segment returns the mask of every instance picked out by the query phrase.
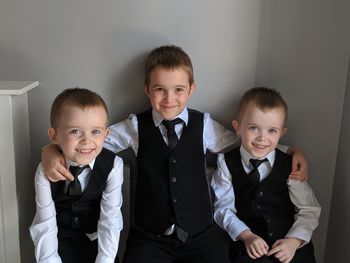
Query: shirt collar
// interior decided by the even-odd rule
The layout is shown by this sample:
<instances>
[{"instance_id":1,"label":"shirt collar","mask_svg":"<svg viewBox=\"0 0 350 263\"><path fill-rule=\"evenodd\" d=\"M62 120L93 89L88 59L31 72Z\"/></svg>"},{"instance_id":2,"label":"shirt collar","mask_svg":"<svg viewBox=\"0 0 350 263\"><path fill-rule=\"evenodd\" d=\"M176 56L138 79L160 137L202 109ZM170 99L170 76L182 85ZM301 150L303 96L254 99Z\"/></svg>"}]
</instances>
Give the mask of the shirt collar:
<instances>
[{"instance_id":1,"label":"shirt collar","mask_svg":"<svg viewBox=\"0 0 350 263\"><path fill-rule=\"evenodd\" d=\"M70 166L83 166L78 164L78 163L72 161L68 158L65 155L65 159L66 167L68 170ZM95 159L94 159L88 164L91 170L93 169L95 161Z\"/></svg>"},{"instance_id":2,"label":"shirt collar","mask_svg":"<svg viewBox=\"0 0 350 263\"><path fill-rule=\"evenodd\" d=\"M153 108L152 111L152 116L155 126L157 127L161 124L164 119L164 118L157 113ZM183 111L173 119L180 118L185 124L186 127L188 123L188 109L185 107Z\"/></svg>"},{"instance_id":3,"label":"shirt collar","mask_svg":"<svg viewBox=\"0 0 350 263\"><path fill-rule=\"evenodd\" d=\"M243 162L247 167L251 167L251 165L249 161L251 159L256 159L258 158L255 158L245 149L243 145L242 146L241 144L240 149L241 158ZM270 153L263 157L258 159L261 159L267 158L269 163L272 168L275 160L275 150L274 150L270 152Z\"/></svg>"}]
</instances>

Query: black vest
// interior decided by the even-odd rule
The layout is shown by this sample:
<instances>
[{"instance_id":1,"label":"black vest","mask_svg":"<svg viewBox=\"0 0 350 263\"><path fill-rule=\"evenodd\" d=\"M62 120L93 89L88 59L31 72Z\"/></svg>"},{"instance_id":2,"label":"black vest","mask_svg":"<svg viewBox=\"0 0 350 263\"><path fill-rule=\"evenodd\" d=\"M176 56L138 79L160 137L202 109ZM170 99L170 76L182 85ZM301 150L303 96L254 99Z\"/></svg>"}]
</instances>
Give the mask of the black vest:
<instances>
[{"instance_id":1,"label":"black vest","mask_svg":"<svg viewBox=\"0 0 350 263\"><path fill-rule=\"evenodd\" d=\"M239 148L237 148L225 154L225 158L226 164L232 176L232 182L235 194L235 203L237 211L237 216L256 234L266 240L274 241L281 238L284 238L287 233L294 222L295 207L290 199L288 188L286 182L290 173L292 164L290 156L276 149L275 163L270 174L257 185L250 180L244 170L241 160Z\"/></svg>"},{"instance_id":2,"label":"black vest","mask_svg":"<svg viewBox=\"0 0 350 263\"><path fill-rule=\"evenodd\" d=\"M113 167L115 154L108 150L103 148L100 154L96 158L93 169L90 176L87 187L80 198L69 197L64 193L65 181L61 181L53 183L51 181L51 187L52 197L54 201L56 210L56 214L59 236L65 235L64 236L73 234L74 232L79 233L92 233L97 231L97 224L100 214L100 204L102 193L105 189L108 176Z\"/></svg>"},{"instance_id":3,"label":"black vest","mask_svg":"<svg viewBox=\"0 0 350 263\"><path fill-rule=\"evenodd\" d=\"M135 209L135 224L149 232L159 235L163 234L167 228L176 223L192 235L199 233L212 223L212 211L205 171L205 156L203 150L203 114L197 111L189 110L189 118L188 125L184 128L180 139L174 150L170 151L165 142L158 127L154 126L151 109L138 115L139 148L137 156L138 166L138 172L136 186Z\"/></svg>"}]
</instances>

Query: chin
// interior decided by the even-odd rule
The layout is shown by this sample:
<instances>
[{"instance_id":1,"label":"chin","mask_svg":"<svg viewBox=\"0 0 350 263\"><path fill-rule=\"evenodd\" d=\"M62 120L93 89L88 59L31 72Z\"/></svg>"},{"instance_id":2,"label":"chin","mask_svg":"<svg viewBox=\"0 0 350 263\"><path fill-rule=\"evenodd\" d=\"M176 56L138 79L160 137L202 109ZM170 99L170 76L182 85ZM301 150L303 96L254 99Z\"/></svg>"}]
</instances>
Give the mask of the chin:
<instances>
[{"instance_id":1,"label":"chin","mask_svg":"<svg viewBox=\"0 0 350 263\"><path fill-rule=\"evenodd\" d=\"M96 157L94 156L95 157L83 158L77 158L77 161L76 162L81 165L87 165Z\"/></svg>"}]
</instances>

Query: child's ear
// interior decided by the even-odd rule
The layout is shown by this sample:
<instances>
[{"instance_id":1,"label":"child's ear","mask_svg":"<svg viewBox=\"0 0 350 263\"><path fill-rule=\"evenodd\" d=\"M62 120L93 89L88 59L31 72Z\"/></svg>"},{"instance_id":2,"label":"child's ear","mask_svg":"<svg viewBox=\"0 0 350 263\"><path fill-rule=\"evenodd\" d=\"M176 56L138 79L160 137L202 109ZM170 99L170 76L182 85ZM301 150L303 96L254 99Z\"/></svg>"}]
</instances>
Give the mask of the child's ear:
<instances>
[{"instance_id":1,"label":"child's ear","mask_svg":"<svg viewBox=\"0 0 350 263\"><path fill-rule=\"evenodd\" d=\"M281 134L280 138L281 137L283 136L287 133L288 129L287 128L283 128Z\"/></svg>"},{"instance_id":2,"label":"child's ear","mask_svg":"<svg viewBox=\"0 0 350 263\"><path fill-rule=\"evenodd\" d=\"M233 120L232 123L232 125L236 133L236 134L240 135L239 128L239 122L237 120Z\"/></svg>"},{"instance_id":3,"label":"child's ear","mask_svg":"<svg viewBox=\"0 0 350 263\"><path fill-rule=\"evenodd\" d=\"M144 85L144 91L147 96L148 98L149 96L149 85L145 84Z\"/></svg>"},{"instance_id":4,"label":"child's ear","mask_svg":"<svg viewBox=\"0 0 350 263\"><path fill-rule=\"evenodd\" d=\"M196 89L196 85L194 81L190 86L189 95L190 97Z\"/></svg>"},{"instance_id":5,"label":"child's ear","mask_svg":"<svg viewBox=\"0 0 350 263\"><path fill-rule=\"evenodd\" d=\"M108 127L105 131L105 136L106 138L109 133L109 130Z\"/></svg>"},{"instance_id":6,"label":"child's ear","mask_svg":"<svg viewBox=\"0 0 350 263\"><path fill-rule=\"evenodd\" d=\"M48 129L48 134L52 142L52 143L57 144L57 134L55 129L51 127L51 128Z\"/></svg>"}]
</instances>

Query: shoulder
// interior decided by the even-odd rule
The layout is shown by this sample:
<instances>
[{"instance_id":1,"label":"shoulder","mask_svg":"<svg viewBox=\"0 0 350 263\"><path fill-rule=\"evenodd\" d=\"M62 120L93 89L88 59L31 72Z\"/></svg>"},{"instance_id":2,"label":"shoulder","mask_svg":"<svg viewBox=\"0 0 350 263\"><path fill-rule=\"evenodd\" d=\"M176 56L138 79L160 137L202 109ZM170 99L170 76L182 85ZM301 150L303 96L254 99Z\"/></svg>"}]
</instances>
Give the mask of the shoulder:
<instances>
[{"instance_id":1,"label":"shoulder","mask_svg":"<svg viewBox=\"0 0 350 263\"><path fill-rule=\"evenodd\" d=\"M42 163L39 163L39 164L36 170L35 175L35 183L38 184L42 184L40 185L46 184L50 184L50 182L45 175L42 165Z\"/></svg>"},{"instance_id":2,"label":"shoulder","mask_svg":"<svg viewBox=\"0 0 350 263\"><path fill-rule=\"evenodd\" d=\"M275 150L276 154L276 160L281 161L288 162L292 162L292 156L291 156L288 154L276 148Z\"/></svg>"},{"instance_id":3,"label":"shoulder","mask_svg":"<svg viewBox=\"0 0 350 263\"><path fill-rule=\"evenodd\" d=\"M123 167L124 163L123 165L123 159L120 157L116 155L115 154L114 161L113 167L115 168L122 167Z\"/></svg>"},{"instance_id":4,"label":"shoulder","mask_svg":"<svg viewBox=\"0 0 350 263\"><path fill-rule=\"evenodd\" d=\"M238 157L240 158L241 156L240 151L240 147L237 147L229 151L224 154L225 158L229 158L231 157L233 158Z\"/></svg>"},{"instance_id":5,"label":"shoulder","mask_svg":"<svg viewBox=\"0 0 350 263\"><path fill-rule=\"evenodd\" d=\"M123 127L129 126L131 124L137 123L137 115L133 113L131 113L127 118L123 120L113 124L109 126L109 129L112 130L118 130L123 129Z\"/></svg>"},{"instance_id":6,"label":"shoulder","mask_svg":"<svg viewBox=\"0 0 350 263\"><path fill-rule=\"evenodd\" d=\"M148 108L150 109L147 109L139 113L135 114L136 116L145 115L152 114L152 108Z\"/></svg>"},{"instance_id":7,"label":"shoulder","mask_svg":"<svg viewBox=\"0 0 350 263\"><path fill-rule=\"evenodd\" d=\"M186 109L188 110L188 113L195 114L204 115L202 114L205 114L200 111L195 109L190 108Z\"/></svg>"},{"instance_id":8,"label":"shoulder","mask_svg":"<svg viewBox=\"0 0 350 263\"><path fill-rule=\"evenodd\" d=\"M115 186L117 185L121 185L123 181L123 174L124 166L122 158L116 155L114 158L113 166L107 178L107 185L111 185L111 184Z\"/></svg>"}]
</instances>

